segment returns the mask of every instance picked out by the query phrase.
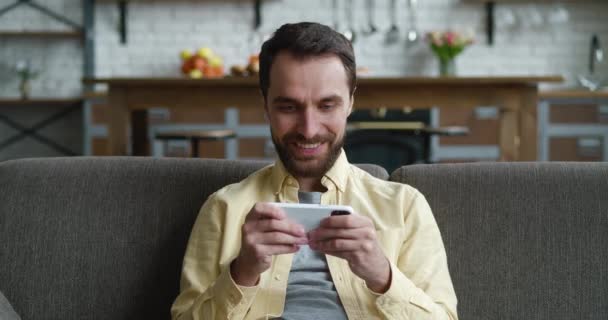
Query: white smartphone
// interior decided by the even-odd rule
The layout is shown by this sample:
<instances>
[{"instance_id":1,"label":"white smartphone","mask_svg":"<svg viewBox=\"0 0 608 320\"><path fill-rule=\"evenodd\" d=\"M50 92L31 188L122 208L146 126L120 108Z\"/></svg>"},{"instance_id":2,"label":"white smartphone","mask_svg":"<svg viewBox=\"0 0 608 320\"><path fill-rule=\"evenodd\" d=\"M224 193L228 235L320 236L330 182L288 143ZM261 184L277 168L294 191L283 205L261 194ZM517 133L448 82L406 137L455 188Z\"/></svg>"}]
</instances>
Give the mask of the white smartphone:
<instances>
[{"instance_id":1,"label":"white smartphone","mask_svg":"<svg viewBox=\"0 0 608 320\"><path fill-rule=\"evenodd\" d=\"M345 215L354 214L353 208L349 206L339 205L326 205L310 204L288 203L283 203L271 202L271 204L281 207L290 219L302 225L307 232L318 227L322 219L334 215Z\"/></svg>"}]
</instances>

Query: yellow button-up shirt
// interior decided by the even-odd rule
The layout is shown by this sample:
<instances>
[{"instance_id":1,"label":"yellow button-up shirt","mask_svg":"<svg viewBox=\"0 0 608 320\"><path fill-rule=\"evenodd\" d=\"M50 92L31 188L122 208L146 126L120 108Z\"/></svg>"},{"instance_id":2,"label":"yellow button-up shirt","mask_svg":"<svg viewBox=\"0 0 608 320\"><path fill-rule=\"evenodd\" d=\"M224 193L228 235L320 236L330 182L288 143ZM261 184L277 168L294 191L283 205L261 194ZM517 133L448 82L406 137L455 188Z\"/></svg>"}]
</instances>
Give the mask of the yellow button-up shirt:
<instances>
[{"instance_id":1,"label":"yellow button-up shirt","mask_svg":"<svg viewBox=\"0 0 608 320\"><path fill-rule=\"evenodd\" d=\"M326 255L328 266L337 291L349 319L457 319L456 307L457 301L448 270L446 254L440 233L430 208L423 195L409 185L381 180L350 164L343 151L334 165L320 181L328 190L321 195L321 204L350 205L357 213L367 216L374 222L378 239L391 265L392 278L388 291L383 294L377 294L368 289L364 281L351 271L346 260ZM172 319L271 319L282 315L286 294L286 290L293 254L275 255L270 268L262 274L256 287L243 287L236 284L230 274L230 264L239 253L241 242L241 228L248 212L258 202L298 202L298 182L286 170L281 161L254 173L239 183L226 186L209 197L201 209L192 231L184 259L181 281L181 291L171 309Z\"/></svg>"}]
</instances>

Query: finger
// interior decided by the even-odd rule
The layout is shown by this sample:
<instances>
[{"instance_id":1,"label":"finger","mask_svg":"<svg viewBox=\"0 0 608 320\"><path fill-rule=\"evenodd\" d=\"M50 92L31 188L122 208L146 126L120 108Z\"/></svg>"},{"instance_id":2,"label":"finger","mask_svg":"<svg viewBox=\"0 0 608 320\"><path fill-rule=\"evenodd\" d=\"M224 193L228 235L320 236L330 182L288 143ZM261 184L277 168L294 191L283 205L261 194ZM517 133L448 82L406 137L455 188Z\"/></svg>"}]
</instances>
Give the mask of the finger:
<instances>
[{"instance_id":1,"label":"finger","mask_svg":"<svg viewBox=\"0 0 608 320\"><path fill-rule=\"evenodd\" d=\"M367 217L355 214L349 214L351 215L335 216L331 216L324 219L320 222L320 227L331 228L359 228L371 226L373 227L372 221Z\"/></svg>"},{"instance_id":2,"label":"finger","mask_svg":"<svg viewBox=\"0 0 608 320\"><path fill-rule=\"evenodd\" d=\"M346 252L360 251L360 250L369 252L373 250L373 241L365 241L346 239L330 239L332 240L318 241L312 241L308 243L311 249L325 253Z\"/></svg>"},{"instance_id":3,"label":"finger","mask_svg":"<svg viewBox=\"0 0 608 320\"><path fill-rule=\"evenodd\" d=\"M320 227L313 230L308 233L308 237L310 241L322 241L330 239L361 239L366 240L371 239L375 239L375 231L371 228L342 229L336 228L328 228Z\"/></svg>"},{"instance_id":4,"label":"finger","mask_svg":"<svg viewBox=\"0 0 608 320\"><path fill-rule=\"evenodd\" d=\"M305 231L302 225L294 223L287 219L278 220L274 219L266 219L264 220L259 220L254 222L254 227L256 231L261 232L279 232L288 234L293 236L300 237L305 237Z\"/></svg>"},{"instance_id":5,"label":"finger","mask_svg":"<svg viewBox=\"0 0 608 320\"><path fill-rule=\"evenodd\" d=\"M247 216L246 220L249 221L253 220L270 219L285 219L286 215L284 211L279 207L270 203L262 202L257 202L252 208Z\"/></svg>"},{"instance_id":6,"label":"finger","mask_svg":"<svg viewBox=\"0 0 608 320\"><path fill-rule=\"evenodd\" d=\"M268 256L275 255L294 253L298 251L300 247L299 245L261 245L258 249L258 253L261 254Z\"/></svg>"},{"instance_id":7,"label":"finger","mask_svg":"<svg viewBox=\"0 0 608 320\"><path fill-rule=\"evenodd\" d=\"M259 239L256 239L256 243L268 245L300 245L309 243L307 237L296 237L285 233L279 232L267 232L259 235Z\"/></svg>"}]
</instances>

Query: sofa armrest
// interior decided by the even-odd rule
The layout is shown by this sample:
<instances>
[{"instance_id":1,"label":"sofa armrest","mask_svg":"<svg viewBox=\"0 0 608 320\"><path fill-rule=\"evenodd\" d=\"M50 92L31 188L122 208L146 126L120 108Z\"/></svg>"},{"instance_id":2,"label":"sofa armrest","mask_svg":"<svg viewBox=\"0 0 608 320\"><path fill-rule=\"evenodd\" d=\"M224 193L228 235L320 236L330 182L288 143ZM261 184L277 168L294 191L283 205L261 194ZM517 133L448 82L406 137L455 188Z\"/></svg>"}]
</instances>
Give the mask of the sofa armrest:
<instances>
[{"instance_id":1,"label":"sofa armrest","mask_svg":"<svg viewBox=\"0 0 608 320\"><path fill-rule=\"evenodd\" d=\"M2 293L0 290L0 319L7 320L22 320L19 316L14 310L7 299Z\"/></svg>"}]
</instances>

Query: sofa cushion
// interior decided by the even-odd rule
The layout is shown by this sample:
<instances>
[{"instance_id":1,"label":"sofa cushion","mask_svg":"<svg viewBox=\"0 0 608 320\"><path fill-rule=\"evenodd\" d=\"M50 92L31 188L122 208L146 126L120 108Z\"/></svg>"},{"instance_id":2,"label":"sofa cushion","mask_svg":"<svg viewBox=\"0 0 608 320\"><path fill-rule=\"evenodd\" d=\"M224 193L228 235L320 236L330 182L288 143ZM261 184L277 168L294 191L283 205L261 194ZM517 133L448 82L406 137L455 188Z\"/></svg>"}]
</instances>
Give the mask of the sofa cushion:
<instances>
[{"instance_id":1,"label":"sofa cushion","mask_svg":"<svg viewBox=\"0 0 608 320\"><path fill-rule=\"evenodd\" d=\"M209 195L225 185L239 181L268 162L186 159L124 158L69 158L16 160L0 163L0 289L11 297L13 305L24 319L169 319L170 306L178 293L182 259L191 229L200 207ZM389 174L375 166L363 166L386 178Z\"/></svg>"},{"instance_id":2,"label":"sofa cushion","mask_svg":"<svg viewBox=\"0 0 608 320\"><path fill-rule=\"evenodd\" d=\"M391 180L407 183L417 188L427 197L442 233L447 252L450 270L459 301L458 310L461 319L608 319L608 163L482 163L455 165L419 165L400 168L391 175Z\"/></svg>"}]
</instances>

